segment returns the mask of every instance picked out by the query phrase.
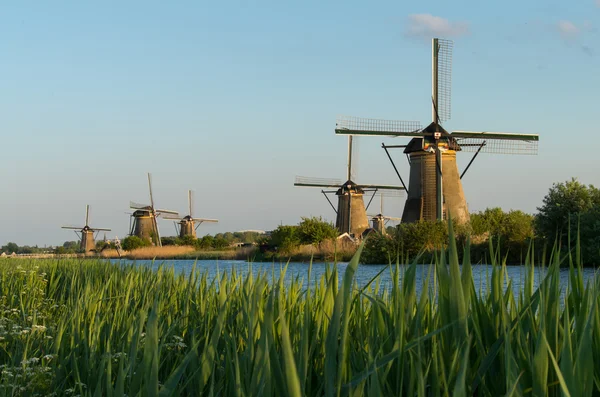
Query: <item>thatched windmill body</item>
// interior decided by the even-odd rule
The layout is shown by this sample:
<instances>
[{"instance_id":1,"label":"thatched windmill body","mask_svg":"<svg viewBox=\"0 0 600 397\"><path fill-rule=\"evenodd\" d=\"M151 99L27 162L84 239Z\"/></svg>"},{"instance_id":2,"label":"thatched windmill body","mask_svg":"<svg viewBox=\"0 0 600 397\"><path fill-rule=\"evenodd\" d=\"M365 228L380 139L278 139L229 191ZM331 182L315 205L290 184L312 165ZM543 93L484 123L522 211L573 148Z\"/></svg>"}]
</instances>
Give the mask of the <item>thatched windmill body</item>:
<instances>
[{"instance_id":1,"label":"thatched windmill body","mask_svg":"<svg viewBox=\"0 0 600 397\"><path fill-rule=\"evenodd\" d=\"M188 207L189 211L188 215L182 218L178 216L165 216L164 219L168 219L175 220L176 229L178 234L181 238L188 236L196 237L196 232L198 227L204 222L215 223L219 221L217 219L201 218L195 218L193 215L193 205L194 201L193 196L193 191L188 189Z\"/></svg>"},{"instance_id":2,"label":"thatched windmill body","mask_svg":"<svg viewBox=\"0 0 600 397\"><path fill-rule=\"evenodd\" d=\"M135 210L131 215L130 234L146 240L150 240L155 246L162 246L157 222L157 218L163 214L178 215L177 211L168 210L155 208L151 180L151 174L148 172L148 180L150 204L148 205L130 202L130 208Z\"/></svg>"},{"instance_id":3,"label":"thatched windmill body","mask_svg":"<svg viewBox=\"0 0 600 397\"><path fill-rule=\"evenodd\" d=\"M86 205L86 210L85 223L83 227L73 226L62 226L63 229L68 229L75 230L76 235L77 234L80 241L80 247L83 252L90 252L95 250L95 238L100 231L109 231L112 229L104 228L92 228L89 224L89 205Z\"/></svg>"},{"instance_id":4,"label":"thatched windmill body","mask_svg":"<svg viewBox=\"0 0 600 397\"><path fill-rule=\"evenodd\" d=\"M487 132L455 131L448 133L440 123L450 119L450 106L452 41L433 38L432 47L432 115L433 121L424 129L418 121L396 121L347 117L339 117L335 129L336 134L405 137L413 138L406 145L382 145L398 176L407 193L407 198L402 217L402 222L414 222L422 220L442 220L447 218L448 213L459 222L468 222L469 214L461 180L479 153L528 154L537 154L539 136L534 134L515 134L499 132ZM409 185L406 186L388 150L391 148L403 148L410 164ZM459 173L456 161L456 155L459 151L475 153L463 172Z\"/></svg>"},{"instance_id":5,"label":"thatched windmill body","mask_svg":"<svg viewBox=\"0 0 600 397\"><path fill-rule=\"evenodd\" d=\"M300 187L311 187L322 188L321 192L327 200L336 213L336 227L341 234L347 233L355 237L360 237L365 230L369 228L369 221L366 213L366 209L363 196L372 193L369 203L371 202L376 192L384 190L390 190L401 191L405 189L400 186L369 184L358 184L353 181L353 138L351 134L348 138L348 157L346 183L336 179L310 178L297 176L294 185ZM337 207L333 205L327 194L334 194L337 196ZM336 188L336 190L324 190L324 189Z\"/></svg>"}]
</instances>

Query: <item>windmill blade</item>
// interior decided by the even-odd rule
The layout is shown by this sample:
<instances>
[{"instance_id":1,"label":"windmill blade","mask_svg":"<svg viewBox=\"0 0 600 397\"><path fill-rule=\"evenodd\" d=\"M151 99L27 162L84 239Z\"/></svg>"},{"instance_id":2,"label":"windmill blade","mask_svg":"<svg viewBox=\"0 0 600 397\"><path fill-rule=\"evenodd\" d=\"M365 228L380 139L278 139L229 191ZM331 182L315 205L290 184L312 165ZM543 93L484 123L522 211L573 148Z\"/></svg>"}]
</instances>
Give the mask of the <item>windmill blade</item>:
<instances>
[{"instance_id":1,"label":"windmill blade","mask_svg":"<svg viewBox=\"0 0 600 397\"><path fill-rule=\"evenodd\" d=\"M153 195L152 188L151 179L151 175L152 174L148 173L148 182L149 188L150 200L150 204L153 209L154 207Z\"/></svg>"},{"instance_id":2,"label":"windmill blade","mask_svg":"<svg viewBox=\"0 0 600 397\"><path fill-rule=\"evenodd\" d=\"M339 188L343 183L341 180L337 179L320 178L310 177L296 176L294 186L305 187L318 187L322 188L324 187L335 188Z\"/></svg>"},{"instance_id":3,"label":"windmill blade","mask_svg":"<svg viewBox=\"0 0 600 397\"><path fill-rule=\"evenodd\" d=\"M188 190L188 198L189 212L189 216L192 217L193 217L193 192L192 190Z\"/></svg>"},{"instance_id":4,"label":"windmill blade","mask_svg":"<svg viewBox=\"0 0 600 397\"><path fill-rule=\"evenodd\" d=\"M84 229L84 227L72 226L61 226L61 228L65 229L80 230Z\"/></svg>"},{"instance_id":5,"label":"windmill blade","mask_svg":"<svg viewBox=\"0 0 600 397\"><path fill-rule=\"evenodd\" d=\"M496 132L484 132L456 131L451 134L463 151L468 152L476 152L481 148L481 153L509 154L534 155L538 154L538 148L539 136L536 134L520 134Z\"/></svg>"},{"instance_id":6,"label":"windmill blade","mask_svg":"<svg viewBox=\"0 0 600 397\"><path fill-rule=\"evenodd\" d=\"M400 190L378 189L375 194L376 197L397 197L399 198L404 196L404 189Z\"/></svg>"},{"instance_id":7,"label":"windmill blade","mask_svg":"<svg viewBox=\"0 0 600 397\"><path fill-rule=\"evenodd\" d=\"M93 232L100 231L111 231L111 229L107 228L91 228L89 229L93 231Z\"/></svg>"},{"instance_id":8,"label":"windmill blade","mask_svg":"<svg viewBox=\"0 0 600 397\"><path fill-rule=\"evenodd\" d=\"M415 137L422 137L430 134L423 133L421 123L417 121L407 121L387 120L363 118L348 116L338 116L336 123L335 133L343 135L390 136Z\"/></svg>"},{"instance_id":9,"label":"windmill blade","mask_svg":"<svg viewBox=\"0 0 600 397\"><path fill-rule=\"evenodd\" d=\"M178 211L175 211L163 209L155 209L155 212L158 214L170 214L174 215L179 216L179 215Z\"/></svg>"},{"instance_id":10,"label":"windmill blade","mask_svg":"<svg viewBox=\"0 0 600 397\"><path fill-rule=\"evenodd\" d=\"M170 220L175 220L182 221L185 219L179 216L162 216L163 219Z\"/></svg>"},{"instance_id":11,"label":"windmill blade","mask_svg":"<svg viewBox=\"0 0 600 397\"><path fill-rule=\"evenodd\" d=\"M191 219L195 222L205 222L218 223L218 221L217 219L199 218L193 218Z\"/></svg>"},{"instance_id":12,"label":"windmill blade","mask_svg":"<svg viewBox=\"0 0 600 397\"><path fill-rule=\"evenodd\" d=\"M507 132L495 132L483 131L479 132L469 131L453 131L451 136L455 138L479 138L484 139L507 140L534 141L539 141L539 135L537 134L505 133Z\"/></svg>"},{"instance_id":13,"label":"windmill blade","mask_svg":"<svg viewBox=\"0 0 600 397\"><path fill-rule=\"evenodd\" d=\"M85 225L88 226L89 226L89 205L86 205L86 214Z\"/></svg>"},{"instance_id":14,"label":"windmill blade","mask_svg":"<svg viewBox=\"0 0 600 397\"><path fill-rule=\"evenodd\" d=\"M433 39L434 62L437 61L437 65L434 65L434 74L437 70L437 76L434 76L434 80L437 84L437 89L434 88L434 97L437 97L437 103L434 102L435 112L440 123L451 119L451 80L453 43L451 40L439 39Z\"/></svg>"},{"instance_id":15,"label":"windmill blade","mask_svg":"<svg viewBox=\"0 0 600 397\"><path fill-rule=\"evenodd\" d=\"M383 216L384 219L388 220L397 221L401 221L402 218L401 217L397 217Z\"/></svg>"},{"instance_id":16,"label":"windmill blade","mask_svg":"<svg viewBox=\"0 0 600 397\"><path fill-rule=\"evenodd\" d=\"M385 190L404 191L404 187L401 186L385 185L365 184L361 184L358 186L364 189L376 189L381 190L379 189Z\"/></svg>"},{"instance_id":17,"label":"windmill blade","mask_svg":"<svg viewBox=\"0 0 600 397\"><path fill-rule=\"evenodd\" d=\"M142 204L137 203L133 202L130 201L130 208L133 209L138 209L142 210L146 209L150 209L151 207L150 205Z\"/></svg>"},{"instance_id":18,"label":"windmill blade","mask_svg":"<svg viewBox=\"0 0 600 397\"><path fill-rule=\"evenodd\" d=\"M158 225L156 218L157 217L153 217L152 219L154 228L156 235L156 246L161 247L162 247L162 244L160 235Z\"/></svg>"}]
</instances>

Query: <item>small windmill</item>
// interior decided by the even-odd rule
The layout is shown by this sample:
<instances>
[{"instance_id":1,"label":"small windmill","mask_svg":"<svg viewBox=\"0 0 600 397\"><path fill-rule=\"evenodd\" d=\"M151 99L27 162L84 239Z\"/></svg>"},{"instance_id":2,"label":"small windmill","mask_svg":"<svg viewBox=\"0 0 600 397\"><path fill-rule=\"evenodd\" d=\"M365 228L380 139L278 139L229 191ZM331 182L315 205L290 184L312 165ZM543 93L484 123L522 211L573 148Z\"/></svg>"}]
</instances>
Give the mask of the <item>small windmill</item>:
<instances>
[{"instance_id":1,"label":"small windmill","mask_svg":"<svg viewBox=\"0 0 600 397\"><path fill-rule=\"evenodd\" d=\"M386 224L390 221L399 221L402 219L399 217L393 217L385 215L384 208L384 197L395 197L399 198L402 196L399 191L381 191L374 196L378 196L380 200L380 209L379 213L367 215L371 218L372 229L382 234L386 234Z\"/></svg>"},{"instance_id":2,"label":"small windmill","mask_svg":"<svg viewBox=\"0 0 600 397\"><path fill-rule=\"evenodd\" d=\"M539 136L534 134L514 134L498 132L486 132L454 131L450 134L442 127L441 123L450 119L451 104L450 100L451 84L452 41L434 38L432 42L432 122L424 129L418 121L395 121L346 117L339 117L335 129L336 134L406 137L412 138L407 145L382 145L402 184L407 189L407 200L403 211L402 222L414 222L422 220L439 220L446 219L447 213L451 213L452 218L460 222L469 222L469 214L462 186L461 180L479 153L528 154L537 154ZM391 148L403 148L410 165L409 187L406 186L388 150ZM475 152L464 171L459 174L455 156L458 151Z\"/></svg>"},{"instance_id":3,"label":"small windmill","mask_svg":"<svg viewBox=\"0 0 600 397\"><path fill-rule=\"evenodd\" d=\"M70 229L75 230L76 235L77 234L80 241L80 249L86 253L95 250L95 238L100 231L109 231L112 229L102 228L93 228L89 226L89 205L86 205L86 211L85 224L83 227L73 226L62 226L63 229Z\"/></svg>"},{"instance_id":4,"label":"small windmill","mask_svg":"<svg viewBox=\"0 0 600 397\"><path fill-rule=\"evenodd\" d=\"M347 233L356 237L360 237L365 230L369 228L369 225L363 197L366 193L373 192L373 196L377 191L388 190L393 190L400 191L405 189L399 186L367 184L358 184L353 181L353 138L351 134L348 138L348 151L347 178L346 182L334 179L310 178L297 176L295 181L294 186L305 187L314 187L321 188L321 192L337 214L336 221L336 227L341 234ZM336 208L327 195L333 193L338 197L338 204ZM337 190L329 191L322 189L324 188L336 188Z\"/></svg>"},{"instance_id":5,"label":"small windmill","mask_svg":"<svg viewBox=\"0 0 600 397\"><path fill-rule=\"evenodd\" d=\"M188 215L182 218L178 216L165 216L164 219L176 220L176 226L177 232L180 237L191 236L196 237L196 231L199 226L204 222L208 222L215 223L219 221L217 219L199 218L194 218L193 213L193 191L188 189L188 203L189 211Z\"/></svg>"},{"instance_id":6,"label":"small windmill","mask_svg":"<svg viewBox=\"0 0 600 397\"><path fill-rule=\"evenodd\" d=\"M150 204L147 205L130 202L130 208L135 210L131 215L132 222L130 229L130 235L134 235L142 239L146 239L152 241L155 246L162 246L157 222L157 218L163 214L169 214L177 216L179 212L168 210L155 208L153 197L151 178L151 174L148 172L148 180Z\"/></svg>"}]
</instances>

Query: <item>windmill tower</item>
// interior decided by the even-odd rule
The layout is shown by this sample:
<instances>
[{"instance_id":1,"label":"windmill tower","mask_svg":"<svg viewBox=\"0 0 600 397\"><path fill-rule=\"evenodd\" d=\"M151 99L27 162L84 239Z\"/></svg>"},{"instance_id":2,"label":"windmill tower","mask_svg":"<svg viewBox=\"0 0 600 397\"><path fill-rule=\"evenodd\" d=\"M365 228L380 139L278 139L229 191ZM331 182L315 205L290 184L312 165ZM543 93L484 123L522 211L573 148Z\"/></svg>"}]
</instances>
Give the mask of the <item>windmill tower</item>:
<instances>
[{"instance_id":1,"label":"windmill tower","mask_svg":"<svg viewBox=\"0 0 600 397\"><path fill-rule=\"evenodd\" d=\"M154 204L151 180L151 174L148 172L148 180L150 204L147 205L130 202L130 208L136 210L130 215L133 221L130 225L130 235L134 235L142 239L150 240L155 246L162 246L157 222L157 218L163 214L169 214L177 216L179 212L168 210L155 208Z\"/></svg>"},{"instance_id":2,"label":"windmill tower","mask_svg":"<svg viewBox=\"0 0 600 397\"><path fill-rule=\"evenodd\" d=\"M469 222L469 214L461 180L479 153L528 154L537 154L539 136L532 134L515 134L495 132L446 131L441 124L450 119L452 41L433 38L432 46L432 122L424 129L418 121L394 121L348 117L339 117L334 131L339 134L403 137L413 138L405 145L382 145L402 184L407 189L407 200L403 211L402 222L416 222L422 220L446 220L448 212L457 222ZM407 188L388 150L391 148L403 148L410 165L409 184ZM459 173L456 161L456 155L459 151L475 153L463 172Z\"/></svg>"},{"instance_id":3,"label":"windmill tower","mask_svg":"<svg viewBox=\"0 0 600 397\"><path fill-rule=\"evenodd\" d=\"M188 215L182 218L178 216L165 216L164 219L169 219L176 220L176 228L178 235L182 238L186 236L191 236L196 237L196 231L199 226L204 222L208 222L215 223L219 221L217 219L199 218L194 218L193 213L193 191L188 189L188 206L189 210Z\"/></svg>"},{"instance_id":4,"label":"windmill tower","mask_svg":"<svg viewBox=\"0 0 600 397\"><path fill-rule=\"evenodd\" d=\"M75 230L76 235L77 234L80 241L80 247L83 252L87 253L95 250L95 238L100 231L109 231L112 229L102 228L93 228L89 226L89 205L86 205L86 212L85 223L83 227L71 226L62 226L63 229L70 229Z\"/></svg>"},{"instance_id":5,"label":"windmill tower","mask_svg":"<svg viewBox=\"0 0 600 397\"><path fill-rule=\"evenodd\" d=\"M374 194L379 191L384 190L393 190L400 191L405 188L399 186L364 184L358 184L353 181L353 135L348 136L348 157L346 182L342 183L340 180L330 179L301 177L297 176L295 181L294 186L304 187L333 188L338 189L333 191L321 190L321 192L325 197L336 213L336 227L341 234L346 233L359 238L365 230L369 228L369 224L366 212L363 196L371 192ZM335 207L327 195L333 193L337 196L337 207Z\"/></svg>"},{"instance_id":6,"label":"windmill tower","mask_svg":"<svg viewBox=\"0 0 600 397\"><path fill-rule=\"evenodd\" d=\"M379 213L370 215L372 225L372 229L376 231L381 234L386 234L386 224L390 221L399 221L402 219L398 217L393 217L385 215L384 208L384 197L396 197L400 198L401 196L400 191L381 191L376 194L380 199L380 209Z\"/></svg>"}]
</instances>

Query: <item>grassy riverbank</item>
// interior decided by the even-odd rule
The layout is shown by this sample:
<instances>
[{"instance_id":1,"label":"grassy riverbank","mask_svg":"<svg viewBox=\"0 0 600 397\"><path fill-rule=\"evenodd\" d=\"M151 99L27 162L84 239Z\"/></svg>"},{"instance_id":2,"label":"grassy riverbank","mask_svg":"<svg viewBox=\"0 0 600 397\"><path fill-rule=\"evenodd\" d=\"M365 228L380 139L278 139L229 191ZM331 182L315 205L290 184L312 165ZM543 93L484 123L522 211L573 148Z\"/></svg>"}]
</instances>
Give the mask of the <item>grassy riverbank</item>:
<instances>
[{"instance_id":1,"label":"grassy riverbank","mask_svg":"<svg viewBox=\"0 0 600 397\"><path fill-rule=\"evenodd\" d=\"M532 257L525 260L528 270L524 287L517 296L504 292L505 270L497 256L491 253L493 267L488 284L482 291L473 282L467 254L460 273L457 250L452 238L448 253L439 253L418 297L415 266L389 266L395 284L387 291L380 291L376 279L360 291L352 282L358 266L358 255L348 267L340 286L335 267L331 267L322 278L310 281L310 288L305 291L308 280L270 281L268 275L242 277L239 273L222 273L218 280L209 280L206 274L177 275L166 267L157 271L131 266L115 266L105 261L0 259L1 318L0 323L0 394L5 395L148 395L353 395L480 395L591 395L600 391L600 281L598 277L585 283L577 263L578 256L550 256L548 272L538 288L534 288ZM562 261L572 265L567 286L562 288L558 268Z\"/></svg>"}]
</instances>

